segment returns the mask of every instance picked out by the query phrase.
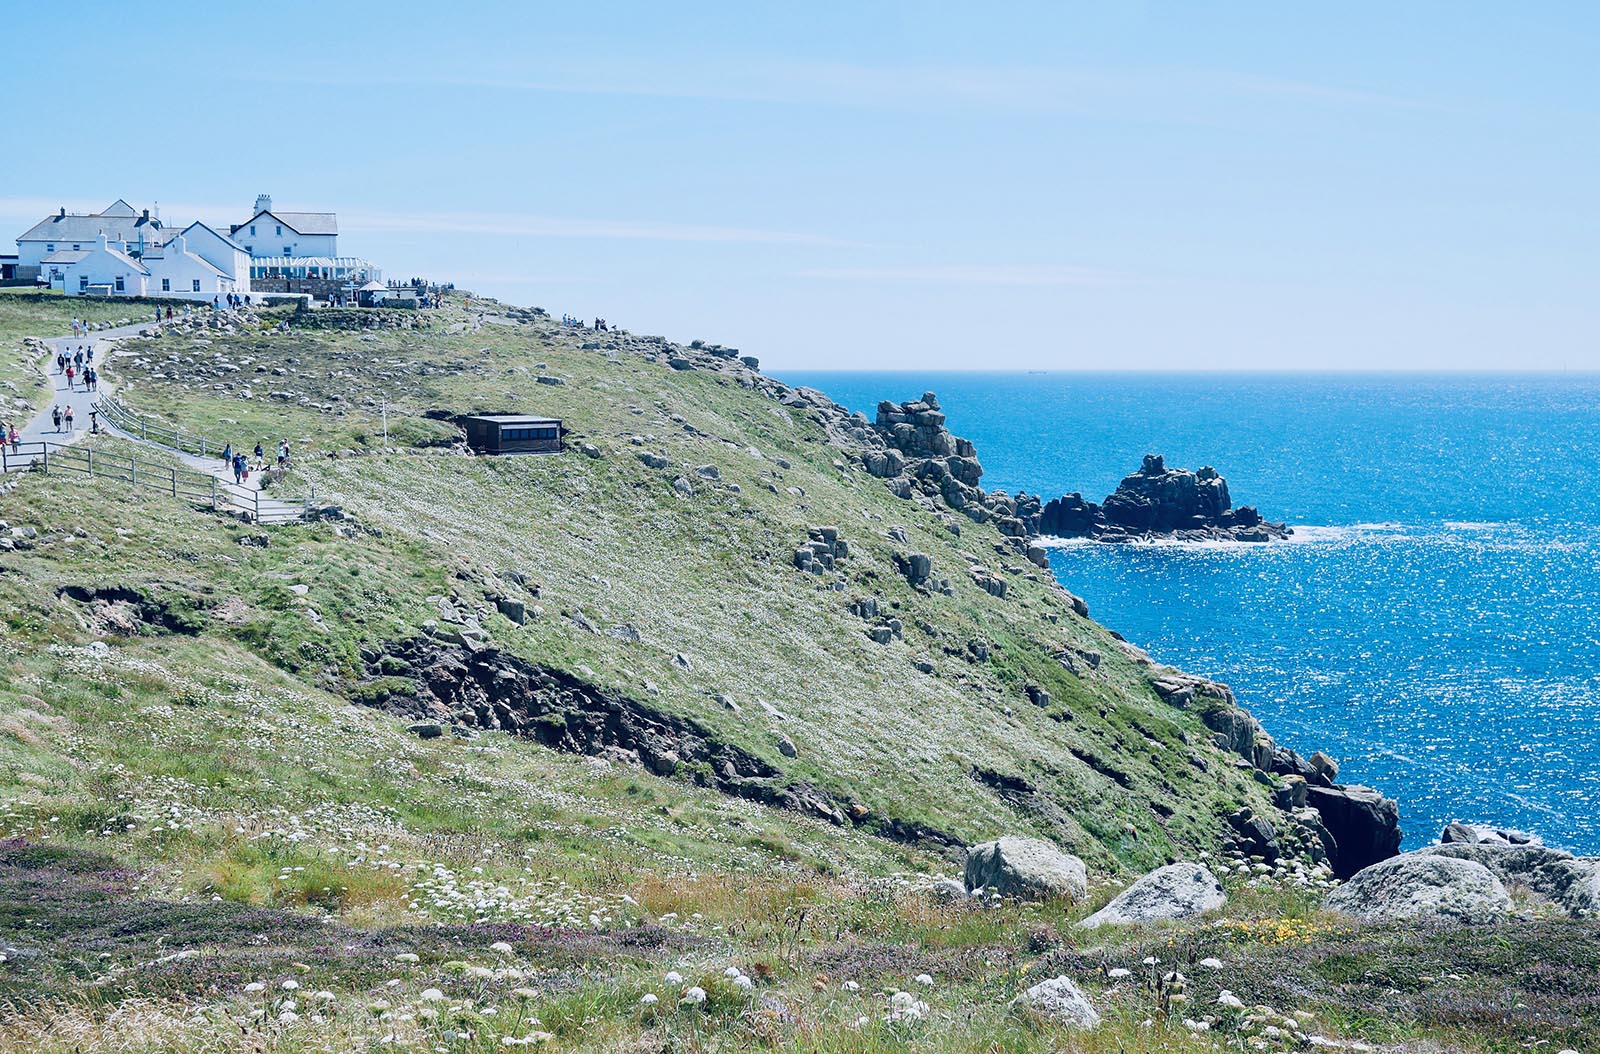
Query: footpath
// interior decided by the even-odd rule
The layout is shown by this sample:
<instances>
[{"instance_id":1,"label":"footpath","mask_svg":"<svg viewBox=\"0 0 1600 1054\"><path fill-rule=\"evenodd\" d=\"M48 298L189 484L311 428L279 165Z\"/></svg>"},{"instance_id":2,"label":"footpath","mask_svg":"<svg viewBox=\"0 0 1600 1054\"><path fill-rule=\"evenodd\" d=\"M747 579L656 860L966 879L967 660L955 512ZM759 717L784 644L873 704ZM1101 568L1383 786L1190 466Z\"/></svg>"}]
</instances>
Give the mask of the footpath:
<instances>
[{"instance_id":1,"label":"footpath","mask_svg":"<svg viewBox=\"0 0 1600 1054\"><path fill-rule=\"evenodd\" d=\"M163 323L153 321L97 331L81 336L40 338L50 350L39 366L52 389L52 402L18 430L25 456L8 461L12 470L30 467L38 458L27 458L28 444L69 445L92 433L94 404L115 392L105 369L119 339L146 335L158 329ZM254 473L246 483L234 483L232 470L217 457L202 457L144 439L115 426L102 414L97 417L99 430L162 452L189 468L217 479L218 498L234 511L247 511L257 519L276 521L302 518L303 505L262 496L262 473ZM93 363L101 376L96 391L89 391L78 381L70 389L65 374L56 372L57 355L64 353L70 358L81 348L87 355L93 351ZM74 427L68 432L64 419L58 429L52 411L58 407L64 415L69 406L73 409Z\"/></svg>"}]
</instances>

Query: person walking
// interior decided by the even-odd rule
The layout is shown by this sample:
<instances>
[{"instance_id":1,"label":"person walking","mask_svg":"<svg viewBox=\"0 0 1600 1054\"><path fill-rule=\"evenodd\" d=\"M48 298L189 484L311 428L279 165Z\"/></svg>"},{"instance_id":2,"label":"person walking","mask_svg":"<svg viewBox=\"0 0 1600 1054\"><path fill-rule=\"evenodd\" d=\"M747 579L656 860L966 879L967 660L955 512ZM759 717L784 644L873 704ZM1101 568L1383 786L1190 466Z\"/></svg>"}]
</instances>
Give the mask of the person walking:
<instances>
[{"instance_id":1,"label":"person walking","mask_svg":"<svg viewBox=\"0 0 1600 1054\"><path fill-rule=\"evenodd\" d=\"M69 364L66 368L65 372L68 390L70 391L74 390L74 380L76 372L76 368Z\"/></svg>"},{"instance_id":2,"label":"person walking","mask_svg":"<svg viewBox=\"0 0 1600 1054\"><path fill-rule=\"evenodd\" d=\"M12 447L13 454L20 454L20 448L21 436L14 422L9 431L9 441Z\"/></svg>"},{"instance_id":3,"label":"person walking","mask_svg":"<svg viewBox=\"0 0 1600 1054\"><path fill-rule=\"evenodd\" d=\"M264 449L262 443L258 441L254 448L253 455L258 469L265 469L264 456Z\"/></svg>"},{"instance_id":4,"label":"person walking","mask_svg":"<svg viewBox=\"0 0 1600 1054\"><path fill-rule=\"evenodd\" d=\"M220 455L226 467L232 465L234 453L230 442L225 445L224 451Z\"/></svg>"},{"instance_id":5,"label":"person walking","mask_svg":"<svg viewBox=\"0 0 1600 1054\"><path fill-rule=\"evenodd\" d=\"M242 485L245 468L245 461L242 454L237 454L233 456L231 465L235 480L235 485Z\"/></svg>"},{"instance_id":6,"label":"person walking","mask_svg":"<svg viewBox=\"0 0 1600 1054\"><path fill-rule=\"evenodd\" d=\"M58 434L61 430L62 413L60 405L57 404L52 407L51 415L54 429Z\"/></svg>"},{"instance_id":7,"label":"person walking","mask_svg":"<svg viewBox=\"0 0 1600 1054\"><path fill-rule=\"evenodd\" d=\"M74 432L74 407L69 403L66 408L64 417L66 425L66 429L68 433Z\"/></svg>"}]
</instances>

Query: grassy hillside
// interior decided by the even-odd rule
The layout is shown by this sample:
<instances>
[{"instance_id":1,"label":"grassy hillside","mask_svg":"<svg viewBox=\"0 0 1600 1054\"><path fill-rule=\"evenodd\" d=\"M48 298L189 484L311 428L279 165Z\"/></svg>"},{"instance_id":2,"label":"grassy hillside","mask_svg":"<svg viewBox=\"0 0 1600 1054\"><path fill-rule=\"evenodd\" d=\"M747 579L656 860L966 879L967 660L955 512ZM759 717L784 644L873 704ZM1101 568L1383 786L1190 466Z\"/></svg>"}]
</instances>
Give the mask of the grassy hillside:
<instances>
[{"instance_id":1,"label":"grassy hillside","mask_svg":"<svg viewBox=\"0 0 1600 1054\"><path fill-rule=\"evenodd\" d=\"M743 369L672 369L665 341L568 330L479 300L424 320L402 313L261 314L251 324L130 342L105 370L130 405L239 446L294 442L297 483L342 506L345 519L263 530L102 481L32 475L0 500L0 612L0 1050L499 1050L525 1044L575 1050L1210 1050L1217 1039L1265 1050L1303 1048L1312 1034L1344 1042L1404 1042L1425 1034L1447 1049L1508 1050L1530 1038L1562 1045L1599 1042L1600 959L1593 925L1533 918L1499 930L1433 935L1334 920L1302 863L1229 869L1230 906L1206 923L1159 931L1075 931L1071 925L1137 873L1173 859L1223 859L1221 816L1244 805L1267 810L1270 787L1215 747L1195 716L1160 702L1134 658L990 527L900 499L855 467L831 417ZM948 906L928 894L933 878L959 871L960 846L1004 833L1045 835L1089 862L1092 892L1085 904ZM469 723L428 707L429 663L478 650L538 717L420 740L408 723ZM571 433L562 457L466 457L429 411L518 410L562 417ZM1061 972L1085 985L1108 1021L1088 1037L1022 1020L1006 1004L1026 985ZM792 553L819 527L836 528L850 552L822 577L796 569ZM926 553L951 592L912 588L893 557ZM38 324L77 304L28 303ZM983 588L973 570L1008 583L1003 599ZM1229 988L1250 1006L1218 1004Z\"/></svg>"}]
</instances>

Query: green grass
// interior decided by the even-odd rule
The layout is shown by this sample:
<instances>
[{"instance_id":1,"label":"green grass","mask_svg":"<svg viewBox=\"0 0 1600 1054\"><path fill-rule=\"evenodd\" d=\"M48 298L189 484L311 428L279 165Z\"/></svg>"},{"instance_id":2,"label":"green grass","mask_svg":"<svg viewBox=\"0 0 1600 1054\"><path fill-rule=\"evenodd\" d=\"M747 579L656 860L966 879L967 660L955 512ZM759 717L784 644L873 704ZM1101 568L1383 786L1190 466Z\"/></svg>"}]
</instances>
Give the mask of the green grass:
<instances>
[{"instance_id":1,"label":"green grass","mask_svg":"<svg viewBox=\"0 0 1600 1054\"><path fill-rule=\"evenodd\" d=\"M199 430L289 436L300 451L293 482L342 503L351 520L258 530L146 490L58 474L29 476L0 500L0 521L38 528L34 547L5 554L0 604L0 1050L507 1050L500 1040L547 1032L546 1047L575 1050L1012 1051L1201 1051L1263 1034L1215 1001L1224 986L1332 1037L1480 1052L1600 1042L1594 924L1536 920L1466 933L1346 926L1322 914L1317 891L1237 882L1221 917L1157 930L1077 931L1073 925L1138 870L1219 850L1219 816L1266 793L1214 750L1194 716L1165 706L1103 627L1077 615L1041 569L1006 570L995 531L960 520L961 534L854 468L811 418L719 373L665 369L627 342L535 324L450 333L493 304L436 315L430 329L179 335L135 342L107 367L134 406ZM499 731L421 741L381 706L425 675L398 658L443 598L482 615L496 648L533 666L571 675L665 722L687 717L710 737L860 810L842 827L711 790L704 763L661 777L617 761L563 754ZM1086 902L971 908L936 904L923 887L959 869L958 854L878 836L898 824L976 840L1014 831L1050 836L1088 860L1094 884ZM451 431L424 412L495 408L557 415L602 457L471 458L435 448ZM1107 1016L1086 1037L1024 1020L1007 1008L1017 991L1056 972L1076 978ZM304 406L239 395L262 374L188 380L168 363L295 360ZM791 567L792 548L827 523L851 543L841 592ZM927 552L955 595L919 594L894 570L894 552ZM371 398L391 398L391 442L420 452L328 458L311 453L373 448ZM847 606L867 595L904 622L904 640L878 645ZM1142 982L1150 954L1190 975L1187 1004ZM891 994L906 989L929 1003L927 1022L885 1022ZM14 325L38 325L78 302L14 300ZM495 612L492 597L512 597L541 612L519 627ZM1064 649L1099 651L1100 667L1071 674L1055 657ZM1009 580L1003 602L973 584L973 562ZM756 979L749 994L722 975L733 964ZM689 984L708 991L704 1005L678 1006ZM1214 1032L1197 1036L1183 1018L1211 1018ZM638 452L661 453L670 468L647 469ZM1048 708L1028 702L1029 685L1051 693Z\"/></svg>"}]
</instances>

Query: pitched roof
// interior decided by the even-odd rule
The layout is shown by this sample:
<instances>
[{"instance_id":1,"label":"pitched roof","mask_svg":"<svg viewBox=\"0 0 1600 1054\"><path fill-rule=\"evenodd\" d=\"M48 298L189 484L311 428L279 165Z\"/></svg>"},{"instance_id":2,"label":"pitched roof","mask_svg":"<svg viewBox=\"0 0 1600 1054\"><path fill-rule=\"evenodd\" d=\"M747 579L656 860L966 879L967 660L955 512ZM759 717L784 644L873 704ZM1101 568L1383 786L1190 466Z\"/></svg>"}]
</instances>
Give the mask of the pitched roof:
<instances>
[{"instance_id":1,"label":"pitched roof","mask_svg":"<svg viewBox=\"0 0 1600 1054\"><path fill-rule=\"evenodd\" d=\"M181 231L174 231L162 242L163 246L181 234L186 236L196 228L200 228L216 237L232 248L240 252L247 252L246 248L234 239L219 232L202 221L195 221Z\"/></svg>"},{"instance_id":2,"label":"pitched roof","mask_svg":"<svg viewBox=\"0 0 1600 1054\"><path fill-rule=\"evenodd\" d=\"M117 249L107 246L106 252L115 259L143 274L149 275L149 270L138 260Z\"/></svg>"},{"instance_id":3,"label":"pitched roof","mask_svg":"<svg viewBox=\"0 0 1600 1054\"><path fill-rule=\"evenodd\" d=\"M41 264L58 264L65 265L79 262L92 254L87 250L69 250L59 250L41 257Z\"/></svg>"},{"instance_id":4,"label":"pitched roof","mask_svg":"<svg viewBox=\"0 0 1600 1054\"><path fill-rule=\"evenodd\" d=\"M297 233L303 235L338 235L336 213L276 212L271 212L263 210L250 217L245 223L232 227L233 232L237 233L263 216L268 216Z\"/></svg>"},{"instance_id":5,"label":"pitched roof","mask_svg":"<svg viewBox=\"0 0 1600 1054\"><path fill-rule=\"evenodd\" d=\"M111 217L130 218L137 215L136 210L124 200L120 198L102 210L99 215Z\"/></svg>"},{"instance_id":6,"label":"pitched roof","mask_svg":"<svg viewBox=\"0 0 1600 1054\"><path fill-rule=\"evenodd\" d=\"M100 233L105 233L110 240L136 240L141 230L161 230L159 222L153 219L147 222L140 216L116 216L69 214L65 216L53 215L41 221L15 240L19 243L31 241L51 243L72 242L93 242Z\"/></svg>"}]
</instances>

